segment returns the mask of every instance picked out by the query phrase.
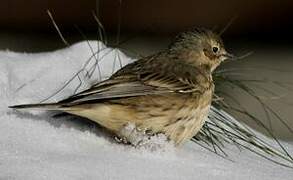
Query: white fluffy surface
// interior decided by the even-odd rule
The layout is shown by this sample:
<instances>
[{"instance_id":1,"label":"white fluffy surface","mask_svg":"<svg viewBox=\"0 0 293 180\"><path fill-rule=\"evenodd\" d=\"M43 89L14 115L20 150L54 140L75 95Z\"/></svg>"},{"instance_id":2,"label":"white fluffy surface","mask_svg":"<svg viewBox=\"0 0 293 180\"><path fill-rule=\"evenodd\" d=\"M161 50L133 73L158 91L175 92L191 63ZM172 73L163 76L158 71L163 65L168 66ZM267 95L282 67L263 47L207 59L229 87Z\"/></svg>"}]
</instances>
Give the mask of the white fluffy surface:
<instances>
[{"instance_id":1,"label":"white fluffy surface","mask_svg":"<svg viewBox=\"0 0 293 180\"><path fill-rule=\"evenodd\" d=\"M4 51L0 52L0 96L1 100L0 109L0 179L31 179L58 179L62 180L71 179L172 179L207 179L230 180L267 179L292 179L293 175L292 169L281 167L245 151L239 152L237 148L229 147L228 153L233 161L229 161L203 149L192 142L188 143L180 149L176 149L158 138L163 147L154 151L142 148L138 149L111 141L109 137L97 129L76 122L74 118L62 117L55 120L50 113L36 112L14 112L6 106L21 103L37 103L48 97L62 87L74 74L80 70L91 55L91 51L86 43L82 42L65 49L49 53L27 54ZM112 74L113 63L117 70L120 65L115 55L119 54L123 65L132 60L118 51L107 48L98 55L109 52L100 65L104 78ZM55 96L51 101L58 100L72 94L78 85L78 77L62 91ZM84 82L80 90L85 88L95 81L100 80L97 73L90 79L86 79L84 70L79 76ZM98 42L90 42L95 50ZM291 152L293 147L288 145Z\"/></svg>"}]
</instances>

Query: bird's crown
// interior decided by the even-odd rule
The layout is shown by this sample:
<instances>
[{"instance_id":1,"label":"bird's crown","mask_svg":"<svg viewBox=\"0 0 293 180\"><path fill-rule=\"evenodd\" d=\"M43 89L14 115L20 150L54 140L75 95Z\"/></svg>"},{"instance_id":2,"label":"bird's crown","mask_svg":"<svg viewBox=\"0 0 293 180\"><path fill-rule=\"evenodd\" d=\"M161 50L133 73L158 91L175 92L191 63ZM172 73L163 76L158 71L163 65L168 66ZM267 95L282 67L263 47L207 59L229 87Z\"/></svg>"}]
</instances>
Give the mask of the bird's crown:
<instances>
[{"instance_id":1,"label":"bird's crown","mask_svg":"<svg viewBox=\"0 0 293 180\"><path fill-rule=\"evenodd\" d=\"M212 31L207 29L201 28L194 28L194 29L178 34L169 47L170 52L174 54L175 53L178 57L187 62L193 65L197 66L201 66L209 69L212 71L223 61L228 58L233 57L225 50L223 42L220 36Z\"/></svg>"}]
</instances>

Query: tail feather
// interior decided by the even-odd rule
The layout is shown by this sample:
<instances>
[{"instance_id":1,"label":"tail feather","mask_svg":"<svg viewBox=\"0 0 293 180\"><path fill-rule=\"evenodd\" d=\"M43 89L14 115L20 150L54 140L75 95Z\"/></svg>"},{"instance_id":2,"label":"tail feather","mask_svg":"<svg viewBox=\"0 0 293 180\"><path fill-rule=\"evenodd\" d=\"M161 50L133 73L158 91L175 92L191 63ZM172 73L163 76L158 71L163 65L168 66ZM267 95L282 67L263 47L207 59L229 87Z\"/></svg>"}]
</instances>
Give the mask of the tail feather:
<instances>
[{"instance_id":1,"label":"tail feather","mask_svg":"<svg viewBox=\"0 0 293 180\"><path fill-rule=\"evenodd\" d=\"M61 110L61 104L57 103L44 103L42 104L25 104L17 105L9 106L9 108L16 109L38 109L53 110Z\"/></svg>"}]
</instances>

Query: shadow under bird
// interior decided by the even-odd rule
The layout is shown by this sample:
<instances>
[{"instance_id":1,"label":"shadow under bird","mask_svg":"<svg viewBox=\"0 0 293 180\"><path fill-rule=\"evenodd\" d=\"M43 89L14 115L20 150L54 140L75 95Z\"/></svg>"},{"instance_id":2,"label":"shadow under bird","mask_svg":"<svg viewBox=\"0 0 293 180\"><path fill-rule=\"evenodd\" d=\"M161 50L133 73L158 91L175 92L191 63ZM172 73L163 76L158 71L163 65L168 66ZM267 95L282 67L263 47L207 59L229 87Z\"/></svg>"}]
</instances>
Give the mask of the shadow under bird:
<instances>
[{"instance_id":1,"label":"shadow under bird","mask_svg":"<svg viewBox=\"0 0 293 180\"><path fill-rule=\"evenodd\" d=\"M166 50L138 60L122 68L105 81L99 82L88 89L58 102L57 103L29 104L10 106L10 108L18 109L31 108L42 108L46 110L58 110L87 118L97 123L106 128L118 136L128 139L122 132L126 125L130 123L135 125L139 129L148 130L153 134L162 133L166 135L169 140L173 141L176 145L180 145L193 137L202 127L207 117L212 101L214 90L214 85L212 77L212 73L221 62L233 56L225 50L222 40L219 35L209 30L197 28L189 31L184 32L178 35Z\"/></svg>"}]
</instances>

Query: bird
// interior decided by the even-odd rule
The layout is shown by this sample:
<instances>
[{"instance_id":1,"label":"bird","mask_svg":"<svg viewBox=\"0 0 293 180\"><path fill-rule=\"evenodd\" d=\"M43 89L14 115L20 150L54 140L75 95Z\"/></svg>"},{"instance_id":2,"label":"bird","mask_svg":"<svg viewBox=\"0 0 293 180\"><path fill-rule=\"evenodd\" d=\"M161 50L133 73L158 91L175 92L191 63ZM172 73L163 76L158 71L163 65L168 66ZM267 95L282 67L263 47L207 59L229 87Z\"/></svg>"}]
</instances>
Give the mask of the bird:
<instances>
[{"instance_id":1,"label":"bird","mask_svg":"<svg viewBox=\"0 0 293 180\"><path fill-rule=\"evenodd\" d=\"M152 135L162 133L177 146L180 146L189 140L198 133L206 121L212 101L214 92L214 85L212 75L214 71L224 60L233 58L233 55L226 51L220 35L208 29L202 28L195 28L178 34L166 49L152 55L137 60L123 67L107 79L93 85L88 89L55 103L27 104L15 105L9 107L14 109L41 108L47 110L56 110L83 117L95 122L105 128L119 137L123 136L123 129L128 124L133 124L139 129L151 132Z\"/></svg>"}]
</instances>

